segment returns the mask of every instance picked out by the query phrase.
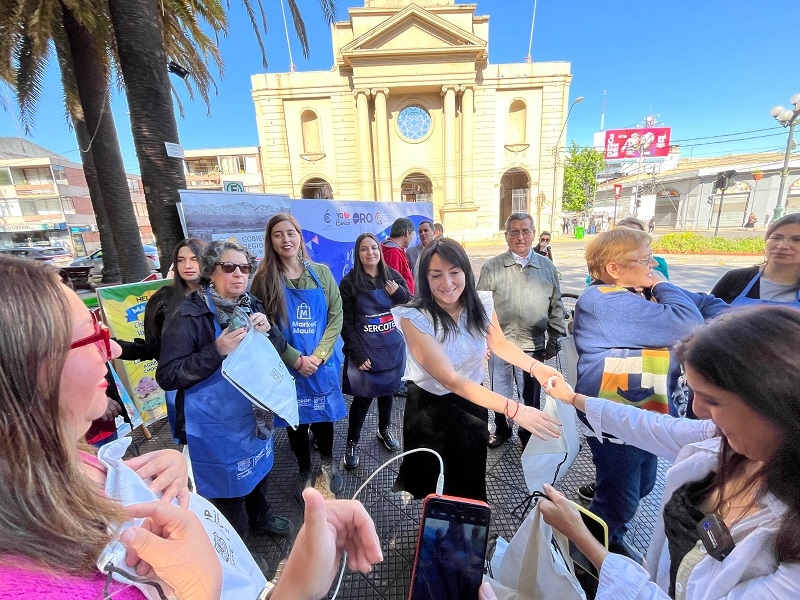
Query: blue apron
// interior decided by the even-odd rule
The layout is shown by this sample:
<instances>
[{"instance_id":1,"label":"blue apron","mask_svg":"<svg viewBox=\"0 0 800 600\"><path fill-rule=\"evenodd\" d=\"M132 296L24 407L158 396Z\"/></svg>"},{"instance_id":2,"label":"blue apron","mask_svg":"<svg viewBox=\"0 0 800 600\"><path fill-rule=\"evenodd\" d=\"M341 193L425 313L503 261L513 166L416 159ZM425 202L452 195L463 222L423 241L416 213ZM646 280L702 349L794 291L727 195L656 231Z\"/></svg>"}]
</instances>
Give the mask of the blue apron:
<instances>
[{"instance_id":1,"label":"blue apron","mask_svg":"<svg viewBox=\"0 0 800 600\"><path fill-rule=\"evenodd\" d=\"M798 308L800 308L800 290L798 291L798 295L795 301L791 302L783 302L771 300L767 300L752 298L748 298L747 295L763 273L760 270L751 280L741 293L731 302L731 306L739 307L761 305L775 305L790 306L794 305Z\"/></svg>"},{"instance_id":2,"label":"blue apron","mask_svg":"<svg viewBox=\"0 0 800 600\"><path fill-rule=\"evenodd\" d=\"M295 378L299 408L299 424L338 421L346 416L346 408L340 385L341 358L339 353L334 351L326 362L320 364L315 374L310 377L305 377L291 367L287 367ZM305 267L318 287L309 289L294 289L284 285L287 312L290 322L281 328L288 344L300 351L303 356L310 356L321 342L327 323L328 306L325 294L317 275L307 261ZM275 427L287 427L288 423L276 415L275 420Z\"/></svg>"},{"instance_id":3,"label":"blue apron","mask_svg":"<svg viewBox=\"0 0 800 600\"><path fill-rule=\"evenodd\" d=\"M356 334L372 365L370 370L366 371L359 370L358 366L347 359L344 375L344 391L353 395L371 398L391 394L400 387L406 359L405 345L402 335L397 331L391 311L393 303L385 290L381 288L373 291L359 291L356 300Z\"/></svg>"},{"instance_id":4,"label":"blue apron","mask_svg":"<svg viewBox=\"0 0 800 600\"><path fill-rule=\"evenodd\" d=\"M251 403L231 384L224 378L219 368L213 375L185 391L185 411L187 443L198 493L207 498L230 498L247 496L270 471L274 463L273 439L261 440L256 435L256 425ZM214 316L215 336L219 336L222 331L216 317L216 310L207 292L207 303Z\"/></svg>"}]
</instances>

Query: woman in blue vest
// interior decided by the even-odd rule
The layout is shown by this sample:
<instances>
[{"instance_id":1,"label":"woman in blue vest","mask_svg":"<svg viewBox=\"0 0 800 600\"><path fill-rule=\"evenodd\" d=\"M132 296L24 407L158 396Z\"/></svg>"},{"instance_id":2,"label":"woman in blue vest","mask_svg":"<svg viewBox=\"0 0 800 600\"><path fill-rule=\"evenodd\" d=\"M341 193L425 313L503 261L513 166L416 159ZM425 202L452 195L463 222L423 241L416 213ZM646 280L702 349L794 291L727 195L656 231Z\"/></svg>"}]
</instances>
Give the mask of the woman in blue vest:
<instances>
[{"instance_id":1,"label":"woman in blue vest","mask_svg":"<svg viewBox=\"0 0 800 600\"><path fill-rule=\"evenodd\" d=\"M235 243L216 241L206 247L201 258L201 284L198 290L186 297L180 307L167 318L161 340L161 353L156 379L163 389L183 389L185 396L184 409L188 446L198 493L207 498L223 513L242 538L246 539L248 530L291 536L293 526L288 519L270 515L266 496L267 476L274 462L273 441L270 429L271 415L253 407L249 400L222 376L221 369L223 359L237 348L247 332L246 327L229 327L233 312L238 307L248 314L253 329L267 335L279 353L286 352L286 341L279 328L270 326L261 302L245 291L254 262L247 249Z\"/></svg>"},{"instance_id":2,"label":"woman in blue vest","mask_svg":"<svg viewBox=\"0 0 800 600\"><path fill-rule=\"evenodd\" d=\"M765 236L765 263L754 267L735 269L728 272L718 281L710 293L737 307L760 304L781 304L800 308L800 213L794 213L777 220L767 229Z\"/></svg>"},{"instance_id":3,"label":"woman in blue vest","mask_svg":"<svg viewBox=\"0 0 800 600\"><path fill-rule=\"evenodd\" d=\"M350 410L344 465L349 470L359 466L358 446L361 430L373 398L378 397L378 437L389 451L396 452L401 447L390 428L394 391L400 387L405 365L405 343L395 324L391 311L392 307L409 301L411 297L405 280L401 274L385 264L379 241L373 233L363 233L357 238L354 249L354 267L342 280L339 287L342 299L344 321L342 331L344 342L345 365L343 377L343 392L354 395Z\"/></svg>"},{"instance_id":4,"label":"woman in blue vest","mask_svg":"<svg viewBox=\"0 0 800 600\"><path fill-rule=\"evenodd\" d=\"M302 490L313 485L308 430L313 432L321 457L321 492L329 497L341 491L343 480L333 461L333 423L347 415L340 385L341 360L335 348L343 323L341 295L330 270L326 265L308 261L300 225L290 214L275 214L267 224L265 234L264 257L254 277L251 292L263 301L268 318L280 327L289 346L283 357L296 381L300 423L296 430L287 427L287 436L298 463L296 496L302 503ZM276 419L276 426L287 426L282 420Z\"/></svg>"}]
</instances>

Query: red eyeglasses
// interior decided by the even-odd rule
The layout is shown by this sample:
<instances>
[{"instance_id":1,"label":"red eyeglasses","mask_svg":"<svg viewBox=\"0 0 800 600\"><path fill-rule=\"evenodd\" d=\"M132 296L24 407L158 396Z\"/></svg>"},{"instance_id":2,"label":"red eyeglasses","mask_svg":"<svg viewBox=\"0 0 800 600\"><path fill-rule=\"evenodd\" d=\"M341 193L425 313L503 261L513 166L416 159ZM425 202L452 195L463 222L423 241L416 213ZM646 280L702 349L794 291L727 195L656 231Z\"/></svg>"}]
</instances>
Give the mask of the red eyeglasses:
<instances>
[{"instance_id":1,"label":"red eyeglasses","mask_svg":"<svg viewBox=\"0 0 800 600\"><path fill-rule=\"evenodd\" d=\"M71 344L70 350L93 344L97 346L106 361L111 360L112 356L110 337L109 329L98 320L96 313L92 313L93 323L95 332L91 335L78 340Z\"/></svg>"}]
</instances>

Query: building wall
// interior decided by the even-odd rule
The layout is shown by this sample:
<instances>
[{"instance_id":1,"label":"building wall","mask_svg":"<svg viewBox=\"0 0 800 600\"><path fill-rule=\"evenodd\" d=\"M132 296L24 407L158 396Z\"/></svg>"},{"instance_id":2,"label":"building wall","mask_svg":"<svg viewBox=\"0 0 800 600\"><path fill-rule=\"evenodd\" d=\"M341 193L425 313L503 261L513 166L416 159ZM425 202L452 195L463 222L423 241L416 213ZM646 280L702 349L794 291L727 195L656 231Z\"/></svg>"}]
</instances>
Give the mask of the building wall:
<instances>
[{"instance_id":1,"label":"building wall","mask_svg":"<svg viewBox=\"0 0 800 600\"><path fill-rule=\"evenodd\" d=\"M366 0L364 8L349 9L350 19L332 27L335 64L331 71L260 74L252 77L265 191L301 198L308 180L322 179L328 183L334 199L401 201L403 182L410 174L422 174L430 180L435 219L443 222L447 233L461 239L484 239L497 233L506 215L501 210L501 179L511 169L527 174L528 210L549 229L551 218L560 219L560 192L553 204L554 168L559 185L563 178L563 163L555 163L553 151L567 114L571 66L565 62L495 65L488 63L488 17L474 15L475 5L455 4L453 0ZM398 116L409 104L424 107L431 120L429 134L411 141L398 130ZM524 139L508 144L509 109L514 101L524 101L526 114ZM312 153L304 142L303 113L312 110L317 117L320 147Z\"/></svg>"}]
</instances>

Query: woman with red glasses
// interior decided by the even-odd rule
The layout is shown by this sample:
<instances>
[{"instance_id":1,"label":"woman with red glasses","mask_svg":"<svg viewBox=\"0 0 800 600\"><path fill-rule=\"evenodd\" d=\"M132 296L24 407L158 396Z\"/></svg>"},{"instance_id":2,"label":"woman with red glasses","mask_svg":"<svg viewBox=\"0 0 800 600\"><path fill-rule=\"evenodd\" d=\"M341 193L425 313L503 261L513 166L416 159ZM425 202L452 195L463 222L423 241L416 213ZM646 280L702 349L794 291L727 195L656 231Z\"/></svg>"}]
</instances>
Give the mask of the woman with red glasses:
<instances>
[{"instance_id":1,"label":"woman with red glasses","mask_svg":"<svg viewBox=\"0 0 800 600\"><path fill-rule=\"evenodd\" d=\"M255 262L247 249L230 241L215 241L206 246L200 261L201 283L199 289L184 300L179 309L168 317L164 327L160 359L156 379L163 389L183 389L185 396L184 407L188 448L198 493L211 501L225 516L244 540L250 531L285 536L292 535L292 524L288 519L270 514L266 497L267 477L274 460L272 413L254 408L246 397L221 375L223 359L235 350L245 337L248 328L237 322L233 315L244 313L254 329L268 336L279 353L286 352L286 341L279 328L270 326L262 302L245 291Z\"/></svg>"}]
</instances>

